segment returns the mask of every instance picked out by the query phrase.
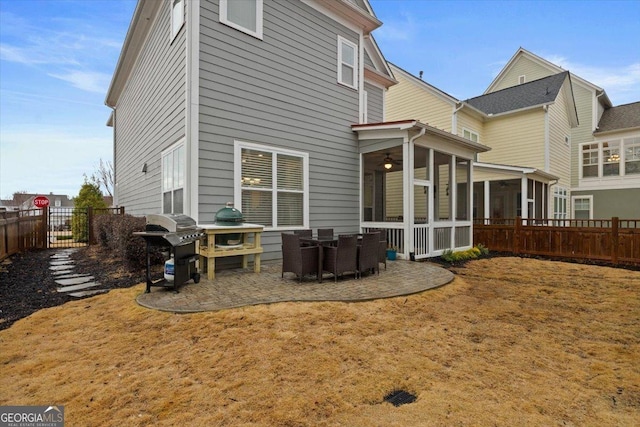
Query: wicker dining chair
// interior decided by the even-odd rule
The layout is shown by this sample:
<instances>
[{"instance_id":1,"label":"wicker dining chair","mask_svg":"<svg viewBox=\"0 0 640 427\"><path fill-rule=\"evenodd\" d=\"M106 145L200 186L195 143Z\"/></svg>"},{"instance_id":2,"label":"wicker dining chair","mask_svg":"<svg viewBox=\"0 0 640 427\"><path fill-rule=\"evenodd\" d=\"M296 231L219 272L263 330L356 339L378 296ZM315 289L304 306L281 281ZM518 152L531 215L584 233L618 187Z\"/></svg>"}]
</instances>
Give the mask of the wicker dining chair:
<instances>
[{"instance_id":1,"label":"wicker dining chair","mask_svg":"<svg viewBox=\"0 0 640 427\"><path fill-rule=\"evenodd\" d=\"M358 273L361 278L363 272L373 271L379 273L379 255L380 241L379 232L370 232L363 235L358 256Z\"/></svg>"},{"instance_id":2,"label":"wicker dining chair","mask_svg":"<svg viewBox=\"0 0 640 427\"><path fill-rule=\"evenodd\" d=\"M311 239L313 237L312 234L312 230L310 229L303 229L301 230L294 230L294 234L299 236L302 238L307 238ZM308 242L303 242L302 241L301 246L314 246L312 243Z\"/></svg>"},{"instance_id":3,"label":"wicker dining chair","mask_svg":"<svg viewBox=\"0 0 640 427\"><path fill-rule=\"evenodd\" d=\"M317 279L319 274L318 270L319 264L319 252L320 248L317 246L301 246L300 241L300 236L296 234L282 233L282 276L284 279L284 272L290 272L295 273L301 282L304 275L315 274Z\"/></svg>"},{"instance_id":4,"label":"wicker dining chair","mask_svg":"<svg viewBox=\"0 0 640 427\"><path fill-rule=\"evenodd\" d=\"M334 282L337 282L338 275L342 275L346 272L353 272L357 277L357 236L353 235L339 235L337 246L323 246L323 266L321 274L322 281L322 273L327 272L334 274Z\"/></svg>"},{"instance_id":5,"label":"wicker dining chair","mask_svg":"<svg viewBox=\"0 0 640 427\"><path fill-rule=\"evenodd\" d=\"M330 229L319 229L317 230L319 239L320 238L325 237L328 237L333 238L334 234L334 232L333 228L328 228Z\"/></svg>"}]
</instances>

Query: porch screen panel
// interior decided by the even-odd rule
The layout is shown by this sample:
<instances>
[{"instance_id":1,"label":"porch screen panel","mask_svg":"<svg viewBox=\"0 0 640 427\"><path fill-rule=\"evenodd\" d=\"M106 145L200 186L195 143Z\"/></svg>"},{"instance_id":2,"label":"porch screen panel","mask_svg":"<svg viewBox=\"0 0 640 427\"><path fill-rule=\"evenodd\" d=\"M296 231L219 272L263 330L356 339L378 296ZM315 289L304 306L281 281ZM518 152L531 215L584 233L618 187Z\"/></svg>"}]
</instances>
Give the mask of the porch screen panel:
<instances>
[{"instance_id":1,"label":"porch screen panel","mask_svg":"<svg viewBox=\"0 0 640 427\"><path fill-rule=\"evenodd\" d=\"M435 201L434 210L435 220L451 220L451 168L452 156L445 153L435 152L434 157L434 197Z\"/></svg>"},{"instance_id":2,"label":"porch screen panel","mask_svg":"<svg viewBox=\"0 0 640 427\"><path fill-rule=\"evenodd\" d=\"M414 179L418 180L422 180L426 181L429 180L429 149L415 145L414 150Z\"/></svg>"},{"instance_id":3,"label":"porch screen panel","mask_svg":"<svg viewBox=\"0 0 640 427\"><path fill-rule=\"evenodd\" d=\"M303 207L304 203L303 196L303 161L300 157L278 154L277 157L277 189L277 226L303 226L304 214Z\"/></svg>"},{"instance_id":4,"label":"porch screen panel","mask_svg":"<svg viewBox=\"0 0 640 427\"><path fill-rule=\"evenodd\" d=\"M460 158L456 158L456 171L457 191L456 206L457 204L456 220L469 220L469 195L470 161Z\"/></svg>"},{"instance_id":5,"label":"porch screen panel","mask_svg":"<svg viewBox=\"0 0 640 427\"><path fill-rule=\"evenodd\" d=\"M424 224L428 223L428 213L429 191L428 186L418 185L414 185L414 224Z\"/></svg>"}]
</instances>

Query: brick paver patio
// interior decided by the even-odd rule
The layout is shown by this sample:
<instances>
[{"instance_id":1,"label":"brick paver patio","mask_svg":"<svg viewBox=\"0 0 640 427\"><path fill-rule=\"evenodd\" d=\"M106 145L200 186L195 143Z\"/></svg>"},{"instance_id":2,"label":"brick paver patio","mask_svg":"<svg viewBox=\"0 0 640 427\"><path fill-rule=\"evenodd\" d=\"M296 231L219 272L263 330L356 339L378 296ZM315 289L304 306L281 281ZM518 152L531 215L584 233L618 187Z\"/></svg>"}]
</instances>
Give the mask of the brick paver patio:
<instances>
[{"instance_id":1,"label":"brick paver patio","mask_svg":"<svg viewBox=\"0 0 640 427\"><path fill-rule=\"evenodd\" d=\"M260 274L254 274L252 268L217 271L215 281L209 281L204 278L197 284L190 282L180 287L179 293L173 293L169 288L153 287L149 294L142 293L137 298L137 302L144 307L165 311L184 313L210 311L254 305L290 301L362 301L413 294L444 285L453 280L453 273L430 262L389 261L386 272L383 266L379 275L370 274L356 280L352 275L346 275L335 283L331 274L325 274L323 283L319 283L312 276L306 277L301 284L293 274L287 273L281 278L281 263L264 263Z\"/></svg>"}]
</instances>

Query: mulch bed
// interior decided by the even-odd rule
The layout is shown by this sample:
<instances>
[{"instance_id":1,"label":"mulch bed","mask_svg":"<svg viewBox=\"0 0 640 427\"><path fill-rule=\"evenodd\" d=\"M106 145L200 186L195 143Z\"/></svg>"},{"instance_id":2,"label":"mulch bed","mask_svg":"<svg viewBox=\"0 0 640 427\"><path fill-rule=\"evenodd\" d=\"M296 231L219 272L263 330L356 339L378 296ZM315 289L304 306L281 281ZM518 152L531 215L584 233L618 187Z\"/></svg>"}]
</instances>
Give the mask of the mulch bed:
<instances>
[{"instance_id":1,"label":"mulch bed","mask_svg":"<svg viewBox=\"0 0 640 427\"><path fill-rule=\"evenodd\" d=\"M15 322L41 309L60 305L70 301L79 299L58 292L50 267L51 256L61 251L60 249L48 249L50 250L33 251L14 255L0 264L0 330L8 328ZM99 251L98 247L93 246L79 249L71 255L75 265L74 273L92 275L103 289L127 288L142 282L146 279L144 269L127 270L120 260L107 257Z\"/></svg>"}]
</instances>

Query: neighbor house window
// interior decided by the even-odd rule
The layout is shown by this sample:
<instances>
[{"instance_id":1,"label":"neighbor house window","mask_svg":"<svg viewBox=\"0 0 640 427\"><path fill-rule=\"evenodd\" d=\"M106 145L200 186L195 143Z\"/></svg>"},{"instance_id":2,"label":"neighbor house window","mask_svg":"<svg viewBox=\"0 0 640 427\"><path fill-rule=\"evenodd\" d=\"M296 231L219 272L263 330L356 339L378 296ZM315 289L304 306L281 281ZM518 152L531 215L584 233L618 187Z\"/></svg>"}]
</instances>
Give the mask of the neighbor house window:
<instances>
[{"instance_id":1,"label":"neighbor house window","mask_svg":"<svg viewBox=\"0 0 640 427\"><path fill-rule=\"evenodd\" d=\"M599 173L598 174L599 154L599 144L586 144L582 145L582 177L597 177Z\"/></svg>"},{"instance_id":2,"label":"neighbor house window","mask_svg":"<svg viewBox=\"0 0 640 427\"><path fill-rule=\"evenodd\" d=\"M620 142L603 142L603 176L616 176L620 175Z\"/></svg>"},{"instance_id":3,"label":"neighbor house window","mask_svg":"<svg viewBox=\"0 0 640 427\"><path fill-rule=\"evenodd\" d=\"M338 37L338 82L352 88L357 89L358 65L357 66L358 49L357 45L339 36Z\"/></svg>"},{"instance_id":4,"label":"neighbor house window","mask_svg":"<svg viewBox=\"0 0 640 427\"><path fill-rule=\"evenodd\" d=\"M240 142L236 142L236 194L241 200L241 209L246 222L260 224L270 228L287 228L306 227L308 220L308 181L307 177L308 163L308 155L303 153Z\"/></svg>"},{"instance_id":5,"label":"neighbor house window","mask_svg":"<svg viewBox=\"0 0 640 427\"><path fill-rule=\"evenodd\" d=\"M183 209L184 203L185 167L185 150L184 143L179 143L162 154L162 181L163 203L163 213L174 213L172 214L184 213Z\"/></svg>"},{"instance_id":6,"label":"neighbor house window","mask_svg":"<svg viewBox=\"0 0 640 427\"><path fill-rule=\"evenodd\" d=\"M262 39L263 35L263 0L220 0L220 22L257 38Z\"/></svg>"},{"instance_id":7,"label":"neighbor house window","mask_svg":"<svg viewBox=\"0 0 640 427\"><path fill-rule=\"evenodd\" d=\"M553 200L554 200L553 204L554 208L553 217L555 219L567 219L568 189L564 187L554 186Z\"/></svg>"},{"instance_id":8,"label":"neighbor house window","mask_svg":"<svg viewBox=\"0 0 640 427\"><path fill-rule=\"evenodd\" d=\"M600 177L621 177L628 175L640 174L640 137L627 138L610 141L595 142L581 145L581 168L582 174L581 178Z\"/></svg>"},{"instance_id":9,"label":"neighbor house window","mask_svg":"<svg viewBox=\"0 0 640 427\"><path fill-rule=\"evenodd\" d=\"M173 40L176 36L182 27L184 23L184 0L172 0L171 17L171 40Z\"/></svg>"},{"instance_id":10,"label":"neighbor house window","mask_svg":"<svg viewBox=\"0 0 640 427\"><path fill-rule=\"evenodd\" d=\"M576 196L572 197L573 205L573 213L574 219L586 219L584 220L592 219L593 213L593 196Z\"/></svg>"},{"instance_id":11,"label":"neighbor house window","mask_svg":"<svg viewBox=\"0 0 640 427\"><path fill-rule=\"evenodd\" d=\"M479 137L478 133L472 131L467 129L463 128L463 137L474 142L479 142Z\"/></svg>"},{"instance_id":12,"label":"neighbor house window","mask_svg":"<svg viewBox=\"0 0 640 427\"><path fill-rule=\"evenodd\" d=\"M624 142L625 166L625 174L628 175L636 174L640 174L640 136L635 138L625 139Z\"/></svg>"}]
</instances>

